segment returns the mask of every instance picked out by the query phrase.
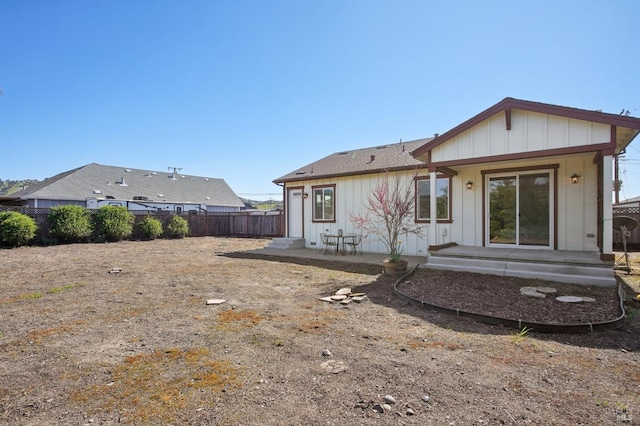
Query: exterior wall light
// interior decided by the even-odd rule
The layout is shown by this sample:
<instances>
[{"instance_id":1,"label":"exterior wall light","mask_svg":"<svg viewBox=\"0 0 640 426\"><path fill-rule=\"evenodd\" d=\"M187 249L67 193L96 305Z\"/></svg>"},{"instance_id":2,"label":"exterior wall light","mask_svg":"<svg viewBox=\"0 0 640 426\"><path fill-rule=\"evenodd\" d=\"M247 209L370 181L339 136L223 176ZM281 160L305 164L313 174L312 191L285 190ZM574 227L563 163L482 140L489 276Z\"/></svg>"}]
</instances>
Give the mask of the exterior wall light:
<instances>
[{"instance_id":1,"label":"exterior wall light","mask_svg":"<svg viewBox=\"0 0 640 426\"><path fill-rule=\"evenodd\" d=\"M308 198L309 194L305 192L303 194L303 198L306 199Z\"/></svg>"},{"instance_id":2,"label":"exterior wall light","mask_svg":"<svg viewBox=\"0 0 640 426\"><path fill-rule=\"evenodd\" d=\"M570 179L572 184L576 184L580 183L581 179L581 176L580 176L575 173L570 177Z\"/></svg>"},{"instance_id":3,"label":"exterior wall light","mask_svg":"<svg viewBox=\"0 0 640 426\"><path fill-rule=\"evenodd\" d=\"M466 184L466 189L470 190L473 189L473 182L469 180Z\"/></svg>"}]
</instances>

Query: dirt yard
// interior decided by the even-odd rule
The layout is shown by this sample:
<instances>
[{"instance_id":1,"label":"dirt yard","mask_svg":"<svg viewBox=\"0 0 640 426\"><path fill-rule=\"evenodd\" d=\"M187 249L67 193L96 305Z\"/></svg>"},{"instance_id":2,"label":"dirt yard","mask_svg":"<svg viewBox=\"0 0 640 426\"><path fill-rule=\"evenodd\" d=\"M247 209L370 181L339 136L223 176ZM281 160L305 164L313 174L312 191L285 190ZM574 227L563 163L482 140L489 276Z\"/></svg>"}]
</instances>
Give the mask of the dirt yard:
<instances>
[{"instance_id":1,"label":"dirt yard","mask_svg":"<svg viewBox=\"0 0 640 426\"><path fill-rule=\"evenodd\" d=\"M428 311L407 304L393 294L393 280L380 274L380 266L287 259L274 260L247 255L246 251L266 246L267 240L205 238L21 248L0 251L0 424L13 425L111 425L115 424L192 425L587 425L640 424L640 352L637 287L628 287L627 318L624 329L587 334L553 334L529 333ZM521 295L500 291L501 282L493 277L450 273L429 293L448 294L450 301L477 308L490 302L516 317ZM345 288L367 295L359 303L330 303L319 300ZM570 318L567 304L546 310L545 318ZM407 281L436 279L423 269ZM592 289L597 298L609 298L598 290ZM595 307L593 315L610 315ZM224 299L222 304L206 304L213 299ZM614 305L610 318L618 316Z\"/></svg>"}]
</instances>

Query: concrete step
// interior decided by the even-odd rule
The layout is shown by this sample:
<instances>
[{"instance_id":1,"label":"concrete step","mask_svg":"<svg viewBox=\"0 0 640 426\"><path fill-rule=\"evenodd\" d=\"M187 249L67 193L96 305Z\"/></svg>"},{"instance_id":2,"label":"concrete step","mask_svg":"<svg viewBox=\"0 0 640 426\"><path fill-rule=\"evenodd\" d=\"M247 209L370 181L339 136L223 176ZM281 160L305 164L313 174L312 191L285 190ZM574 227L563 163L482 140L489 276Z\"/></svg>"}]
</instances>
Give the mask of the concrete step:
<instances>
[{"instance_id":1,"label":"concrete step","mask_svg":"<svg viewBox=\"0 0 640 426\"><path fill-rule=\"evenodd\" d=\"M616 281L614 272L611 268L595 266L573 265L565 262L559 263L540 263L516 261L505 259L483 259L463 257L440 256L431 254L425 266L432 269L491 274L501 276L508 276L576 284L588 286L616 286Z\"/></svg>"},{"instance_id":2,"label":"concrete step","mask_svg":"<svg viewBox=\"0 0 640 426\"><path fill-rule=\"evenodd\" d=\"M305 240L302 238L273 238L271 242L267 246L266 248L271 249L288 250L297 249L301 249L305 248Z\"/></svg>"}]
</instances>

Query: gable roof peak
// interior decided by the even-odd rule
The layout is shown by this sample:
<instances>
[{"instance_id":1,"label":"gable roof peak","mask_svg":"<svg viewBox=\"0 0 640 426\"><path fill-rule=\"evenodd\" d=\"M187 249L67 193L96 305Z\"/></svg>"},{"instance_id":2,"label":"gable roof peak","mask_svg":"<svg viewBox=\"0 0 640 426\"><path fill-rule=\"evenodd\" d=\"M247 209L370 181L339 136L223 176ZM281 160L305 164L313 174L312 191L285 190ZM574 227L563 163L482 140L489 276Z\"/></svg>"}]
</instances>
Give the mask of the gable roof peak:
<instances>
[{"instance_id":1,"label":"gable roof peak","mask_svg":"<svg viewBox=\"0 0 640 426\"><path fill-rule=\"evenodd\" d=\"M512 109L522 110L532 112L603 124L636 130L640 130L640 118L631 117L624 115L605 113L600 110L588 110L550 104L507 97L452 129L436 137L428 143L417 149L413 154L414 157L422 156L436 147L488 119L498 113L505 112L507 123L507 130L510 130L510 115Z\"/></svg>"}]
</instances>

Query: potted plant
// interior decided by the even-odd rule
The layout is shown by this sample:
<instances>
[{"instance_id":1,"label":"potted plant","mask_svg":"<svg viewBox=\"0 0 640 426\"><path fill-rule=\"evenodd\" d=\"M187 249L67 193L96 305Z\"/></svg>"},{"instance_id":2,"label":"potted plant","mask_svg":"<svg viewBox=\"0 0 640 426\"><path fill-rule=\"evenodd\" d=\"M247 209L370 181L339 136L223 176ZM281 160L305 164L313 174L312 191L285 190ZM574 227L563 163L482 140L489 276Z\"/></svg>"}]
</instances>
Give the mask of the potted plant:
<instances>
[{"instance_id":1,"label":"potted plant","mask_svg":"<svg viewBox=\"0 0 640 426\"><path fill-rule=\"evenodd\" d=\"M384 245L387 250L388 256L383 263L385 274L395 276L405 273L407 269L407 261L404 257L405 250L400 239L401 235L413 234L418 236L422 235L422 229L414 222L414 193L412 184L414 180L409 177L403 177L399 172L391 175L389 171L385 171L382 177L364 203L365 214L359 215L350 213L350 219L354 226L362 230L365 235L374 234Z\"/></svg>"}]
</instances>

